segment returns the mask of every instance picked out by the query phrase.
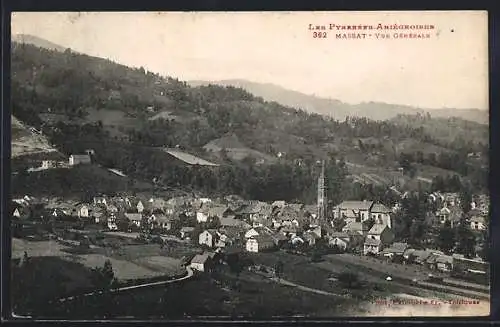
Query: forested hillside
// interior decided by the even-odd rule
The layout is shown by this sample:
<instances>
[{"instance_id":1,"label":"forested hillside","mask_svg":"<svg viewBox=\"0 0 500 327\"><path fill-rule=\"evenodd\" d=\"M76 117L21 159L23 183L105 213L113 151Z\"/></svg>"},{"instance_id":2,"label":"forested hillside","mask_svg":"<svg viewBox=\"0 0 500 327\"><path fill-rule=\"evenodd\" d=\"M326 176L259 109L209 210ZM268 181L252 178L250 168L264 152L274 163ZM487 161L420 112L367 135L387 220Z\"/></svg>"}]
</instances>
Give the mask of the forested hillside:
<instances>
[{"instance_id":1,"label":"forested hillside","mask_svg":"<svg viewBox=\"0 0 500 327\"><path fill-rule=\"evenodd\" d=\"M447 140L431 129L391 121L378 122L363 118L347 118L341 121L266 101L238 88L213 85L192 87L172 77L166 77L138 68L129 68L104 59L73 53L69 50L58 52L39 48L31 45L14 43L12 49L12 111L18 119L38 129L64 154L77 153L90 148L95 149L97 161L107 167L117 168L128 174L171 186L181 187L188 186L209 193L237 193L250 198L270 200L275 199L314 201L319 160L327 160L328 190L330 200L337 202L344 198L374 197L376 192L383 193L385 188L348 183L349 167L374 167L392 171L403 165L408 179L415 178L429 166L442 168L450 175L459 174L477 181L475 187L484 187L486 170L468 160L468 153L477 152L487 156L487 139L481 138L468 139L469 133L450 135ZM249 153L260 153L277 159L264 164L257 164L254 157L231 158L225 151L207 152L205 145L233 134ZM161 147L175 147L222 164L219 168L170 167Z\"/></svg>"}]
</instances>

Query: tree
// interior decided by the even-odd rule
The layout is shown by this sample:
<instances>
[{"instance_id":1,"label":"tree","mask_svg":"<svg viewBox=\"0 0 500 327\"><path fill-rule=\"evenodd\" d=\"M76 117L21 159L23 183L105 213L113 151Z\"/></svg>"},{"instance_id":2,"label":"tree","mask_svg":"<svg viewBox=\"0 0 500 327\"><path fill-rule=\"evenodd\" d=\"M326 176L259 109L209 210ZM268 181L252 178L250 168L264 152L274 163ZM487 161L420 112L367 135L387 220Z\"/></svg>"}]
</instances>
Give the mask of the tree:
<instances>
[{"instance_id":1,"label":"tree","mask_svg":"<svg viewBox=\"0 0 500 327\"><path fill-rule=\"evenodd\" d=\"M91 279L94 285L97 289L102 289L106 290L113 286L116 281L111 261L108 258L105 262L103 267L96 267L92 269Z\"/></svg>"},{"instance_id":2,"label":"tree","mask_svg":"<svg viewBox=\"0 0 500 327\"><path fill-rule=\"evenodd\" d=\"M281 277L284 271L284 265L282 261L280 260L279 259L274 268L275 270L275 274L279 281L280 278L281 280Z\"/></svg>"},{"instance_id":3,"label":"tree","mask_svg":"<svg viewBox=\"0 0 500 327\"><path fill-rule=\"evenodd\" d=\"M457 228L457 237L458 243L457 248L457 252L460 253L469 258L475 257L475 247L476 243L475 236L470 227L470 223L468 217L464 214L461 219L459 224Z\"/></svg>"},{"instance_id":4,"label":"tree","mask_svg":"<svg viewBox=\"0 0 500 327\"><path fill-rule=\"evenodd\" d=\"M445 253L449 255L455 246L455 234L451 226L451 222L447 220L444 225L440 230L439 233L437 242L439 248Z\"/></svg>"},{"instance_id":5,"label":"tree","mask_svg":"<svg viewBox=\"0 0 500 327\"><path fill-rule=\"evenodd\" d=\"M464 214L468 214L471 209L472 197L472 193L469 187L468 186L464 186L460 194L460 205Z\"/></svg>"}]
</instances>

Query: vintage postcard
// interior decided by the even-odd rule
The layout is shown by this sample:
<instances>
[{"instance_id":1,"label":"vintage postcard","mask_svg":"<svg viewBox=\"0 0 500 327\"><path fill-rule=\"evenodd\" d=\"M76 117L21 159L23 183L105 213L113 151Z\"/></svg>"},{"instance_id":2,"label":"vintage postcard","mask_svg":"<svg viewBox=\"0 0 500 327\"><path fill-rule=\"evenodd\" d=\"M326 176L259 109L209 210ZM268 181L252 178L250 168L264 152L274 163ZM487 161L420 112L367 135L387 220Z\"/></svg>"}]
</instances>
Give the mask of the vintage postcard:
<instances>
[{"instance_id":1,"label":"vintage postcard","mask_svg":"<svg viewBox=\"0 0 500 327\"><path fill-rule=\"evenodd\" d=\"M372 12L17 12L12 14L11 76L12 130L12 169L10 215L12 229L11 290L13 318L82 320L103 319L162 320L228 318L245 320L385 316L489 316L490 308L488 153L489 148L487 11L454 11Z\"/></svg>"}]
</instances>

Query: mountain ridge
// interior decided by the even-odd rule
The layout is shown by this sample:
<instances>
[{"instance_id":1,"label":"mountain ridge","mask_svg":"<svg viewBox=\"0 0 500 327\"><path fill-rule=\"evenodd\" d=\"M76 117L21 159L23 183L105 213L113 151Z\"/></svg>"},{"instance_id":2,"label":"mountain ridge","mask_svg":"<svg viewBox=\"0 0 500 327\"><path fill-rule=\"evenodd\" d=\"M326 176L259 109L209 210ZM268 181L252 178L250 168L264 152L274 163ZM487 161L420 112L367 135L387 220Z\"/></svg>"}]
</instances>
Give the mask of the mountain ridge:
<instances>
[{"instance_id":1,"label":"mountain ridge","mask_svg":"<svg viewBox=\"0 0 500 327\"><path fill-rule=\"evenodd\" d=\"M342 120L349 116L364 117L375 120L385 120L393 118L399 115L429 114L434 117L455 117L483 124L488 124L489 119L487 110L482 110L474 108L468 109L439 108L435 109L429 108L422 108L401 104L394 104L382 102L370 101L361 102L356 104L345 103L337 99L327 98L303 93L298 91L287 89L281 86L271 83L260 83L242 79L226 79L228 80L208 81L194 80L186 82L192 87L211 84L226 86L232 86L242 88L253 94L262 98L267 101L273 101L284 105L302 109L314 113L330 116L335 119Z\"/></svg>"},{"instance_id":2,"label":"mountain ridge","mask_svg":"<svg viewBox=\"0 0 500 327\"><path fill-rule=\"evenodd\" d=\"M47 49L51 50L55 50L60 52L64 52L67 48L47 40L33 35L27 34L14 34L11 41L14 42L34 45L38 47Z\"/></svg>"}]
</instances>

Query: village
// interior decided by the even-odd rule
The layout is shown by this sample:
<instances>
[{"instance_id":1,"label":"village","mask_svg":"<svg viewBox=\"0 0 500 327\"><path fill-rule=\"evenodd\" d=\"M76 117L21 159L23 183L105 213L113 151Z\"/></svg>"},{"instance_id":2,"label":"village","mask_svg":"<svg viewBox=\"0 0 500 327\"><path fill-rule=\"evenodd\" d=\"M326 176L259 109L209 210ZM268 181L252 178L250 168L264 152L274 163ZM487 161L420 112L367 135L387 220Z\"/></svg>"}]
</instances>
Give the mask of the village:
<instances>
[{"instance_id":1,"label":"village","mask_svg":"<svg viewBox=\"0 0 500 327\"><path fill-rule=\"evenodd\" d=\"M338 277L343 265L353 265L362 269L372 270L386 282L394 281L471 297L488 293L489 265L480 258L467 258L461 253L446 254L430 243L416 246L398 239L394 232L394 217L401 208L399 202L391 208L371 200L345 201L327 210L324 193L324 173L318 178L318 204L311 205L281 201L266 202L244 199L235 195L213 198L188 195L165 198L151 194L101 194L90 199L36 198L29 195L12 200L13 259L21 262L28 257L59 255L67 260L75 260L75 252L91 270L111 259L115 275L123 281L144 280L166 276L183 278L184 268L199 274L209 273L220 263L233 265L234 258L251 257L247 270L274 278L281 275L283 261L305 256L310 264L320 264L326 260ZM436 211L427 213L427 217L436 228L448 224L452 226L458 224L461 216L460 198L457 193L433 192L427 196ZM478 195L471 204L469 229L478 234L487 228L485 218L488 213L488 196ZM90 164L90 153L69 156L68 167ZM44 168L49 169L53 164L43 163ZM401 201L409 194L401 194ZM294 266L297 271L303 268Z\"/></svg>"}]
</instances>

